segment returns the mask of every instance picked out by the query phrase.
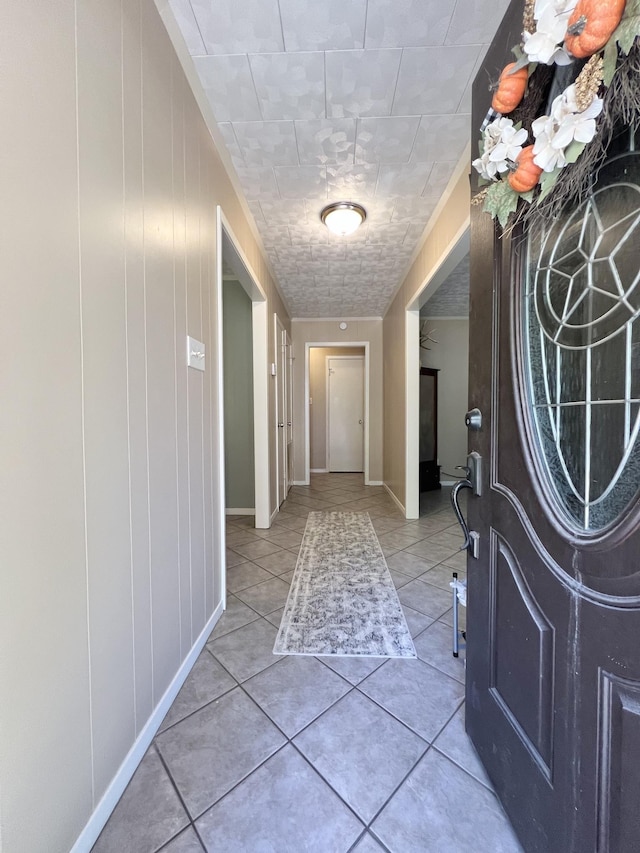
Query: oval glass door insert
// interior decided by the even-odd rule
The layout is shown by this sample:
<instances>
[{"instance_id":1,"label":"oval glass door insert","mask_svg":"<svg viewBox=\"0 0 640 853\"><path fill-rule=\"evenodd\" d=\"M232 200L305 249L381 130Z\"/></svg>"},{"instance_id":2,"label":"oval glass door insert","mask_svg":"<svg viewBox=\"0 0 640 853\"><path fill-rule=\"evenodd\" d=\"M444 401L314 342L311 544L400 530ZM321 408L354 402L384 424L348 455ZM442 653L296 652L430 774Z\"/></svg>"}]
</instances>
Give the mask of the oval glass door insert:
<instances>
[{"instance_id":1,"label":"oval glass door insert","mask_svg":"<svg viewBox=\"0 0 640 853\"><path fill-rule=\"evenodd\" d=\"M584 203L567 208L551 226L529 230L524 273L524 338L529 381L528 396L537 435L537 444L548 482L567 521L582 532L596 532L613 523L636 496L640 487L640 220L640 154L628 152L608 161L601 171L595 191Z\"/></svg>"}]
</instances>

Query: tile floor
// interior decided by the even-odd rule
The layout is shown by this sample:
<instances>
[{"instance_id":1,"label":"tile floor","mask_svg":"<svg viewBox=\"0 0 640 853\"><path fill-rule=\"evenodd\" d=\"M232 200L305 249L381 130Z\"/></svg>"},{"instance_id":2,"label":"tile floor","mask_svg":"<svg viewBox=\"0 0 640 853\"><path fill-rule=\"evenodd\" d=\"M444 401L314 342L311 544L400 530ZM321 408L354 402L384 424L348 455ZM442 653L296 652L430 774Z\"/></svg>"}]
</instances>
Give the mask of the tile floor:
<instances>
[{"instance_id":1,"label":"tile floor","mask_svg":"<svg viewBox=\"0 0 640 853\"><path fill-rule=\"evenodd\" d=\"M420 520L407 522L381 487L364 487L361 474L314 475L310 487L293 487L272 529L255 531L251 517L229 518L227 574L228 606L162 724L155 739L93 849L93 853L239 853L357 853L430 851L443 853L520 853L519 845L463 729L464 657L452 658L451 571L464 577L465 559L459 552L461 536L444 490L424 495ZM418 660L274 656L272 650L309 510L336 509L370 512L415 641Z\"/></svg>"}]
</instances>

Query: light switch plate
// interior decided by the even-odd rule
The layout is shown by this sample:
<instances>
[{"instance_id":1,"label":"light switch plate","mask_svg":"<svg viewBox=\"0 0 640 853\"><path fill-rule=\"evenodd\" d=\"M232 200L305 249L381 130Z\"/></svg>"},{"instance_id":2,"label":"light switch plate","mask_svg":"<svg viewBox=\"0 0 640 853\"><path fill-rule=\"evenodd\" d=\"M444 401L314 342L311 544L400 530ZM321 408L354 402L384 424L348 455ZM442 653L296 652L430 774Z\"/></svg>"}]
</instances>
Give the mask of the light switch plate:
<instances>
[{"instance_id":1,"label":"light switch plate","mask_svg":"<svg viewBox=\"0 0 640 853\"><path fill-rule=\"evenodd\" d=\"M205 344L189 336L187 339L187 362L188 366L197 370L204 371L205 369Z\"/></svg>"}]
</instances>

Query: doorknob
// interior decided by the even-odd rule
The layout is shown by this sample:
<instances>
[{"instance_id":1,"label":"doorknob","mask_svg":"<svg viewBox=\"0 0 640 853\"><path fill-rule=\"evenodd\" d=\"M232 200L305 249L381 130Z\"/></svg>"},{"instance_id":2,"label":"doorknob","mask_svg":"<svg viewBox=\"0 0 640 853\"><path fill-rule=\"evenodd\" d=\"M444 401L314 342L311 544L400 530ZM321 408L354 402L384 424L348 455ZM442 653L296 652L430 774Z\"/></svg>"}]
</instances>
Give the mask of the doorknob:
<instances>
[{"instance_id":1,"label":"doorknob","mask_svg":"<svg viewBox=\"0 0 640 853\"><path fill-rule=\"evenodd\" d=\"M287 426L292 426L292 421L288 421L287 424Z\"/></svg>"},{"instance_id":2,"label":"doorknob","mask_svg":"<svg viewBox=\"0 0 640 853\"><path fill-rule=\"evenodd\" d=\"M278 422L278 427L280 428L284 428L284 423L282 422Z\"/></svg>"},{"instance_id":3,"label":"doorknob","mask_svg":"<svg viewBox=\"0 0 640 853\"><path fill-rule=\"evenodd\" d=\"M363 421L361 418L359 421L360 426L362 424L363 422Z\"/></svg>"}]
</instances>

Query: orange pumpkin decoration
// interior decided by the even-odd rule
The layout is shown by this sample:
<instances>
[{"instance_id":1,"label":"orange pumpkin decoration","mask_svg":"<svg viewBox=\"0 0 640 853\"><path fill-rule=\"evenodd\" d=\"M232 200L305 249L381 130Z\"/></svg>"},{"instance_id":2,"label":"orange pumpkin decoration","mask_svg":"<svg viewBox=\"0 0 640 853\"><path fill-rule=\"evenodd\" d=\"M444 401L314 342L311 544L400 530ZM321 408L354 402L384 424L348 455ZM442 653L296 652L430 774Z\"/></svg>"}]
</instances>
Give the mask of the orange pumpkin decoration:
<instances>
[{"instance_id":1,"label":"orange pumpkin decoration","mask_svg":"<svg viewBox=\"0 0 640 853\"><path fill-rule=\"evenodd\" d=\"M566 49L576 58L585 58L592 55L604 47L619 24L625 9L626 0L578 0L576 5L569 19L564 44Z\"/></svg>"},{"instance_id":2,"label":"orange pumpkin decoration","mask_svg":"<svg viewBox=\"0 0 640 853\"><path fill-rule=\"evenodd\" d=\"M528 71L526 67L511 73L516 64L515 62L507 65L503 70L500 76L497 89L492 100L492 109L497 112L503 114L507 114L513 111L519 104L523 98L526 87L528 76Z\"/></svg>"},{"instance_id":3,"label":"orange pumpkin decoration","mask_svg":"<svg viewBox=\"0 0 640 853\"><path fill-rule=\"evenodd\" d=\"M507 180L512 189L519 193L523 193L527 192L535 187L543 170L533 162L533 145L528 145L522 149L517 158L515 169L509 175Z\"/></svg>"}]
</instances>

